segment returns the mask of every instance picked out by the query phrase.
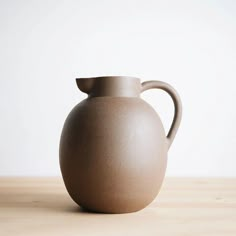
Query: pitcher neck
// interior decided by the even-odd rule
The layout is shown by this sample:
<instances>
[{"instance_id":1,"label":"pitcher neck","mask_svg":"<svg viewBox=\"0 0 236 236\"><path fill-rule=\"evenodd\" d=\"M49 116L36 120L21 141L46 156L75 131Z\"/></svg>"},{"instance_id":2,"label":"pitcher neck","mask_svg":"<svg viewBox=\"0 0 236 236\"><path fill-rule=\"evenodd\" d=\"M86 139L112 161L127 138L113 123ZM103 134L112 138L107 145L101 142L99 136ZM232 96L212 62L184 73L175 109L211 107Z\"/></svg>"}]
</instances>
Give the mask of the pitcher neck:
<instances>
[{"instance_id":1,"label":"pitcher neck","mask_svg":"<svg viewBox=\"0 0 236 236\"><path fill-rule=\"evenodd\" d=\"M140 96L141 86L140 79L136 78L137 77L119 76L101 76L103 77L82 78L76 79L77 85L81 91L87 93L89 97L138 97Z\"/></svg>"}]
</instances>

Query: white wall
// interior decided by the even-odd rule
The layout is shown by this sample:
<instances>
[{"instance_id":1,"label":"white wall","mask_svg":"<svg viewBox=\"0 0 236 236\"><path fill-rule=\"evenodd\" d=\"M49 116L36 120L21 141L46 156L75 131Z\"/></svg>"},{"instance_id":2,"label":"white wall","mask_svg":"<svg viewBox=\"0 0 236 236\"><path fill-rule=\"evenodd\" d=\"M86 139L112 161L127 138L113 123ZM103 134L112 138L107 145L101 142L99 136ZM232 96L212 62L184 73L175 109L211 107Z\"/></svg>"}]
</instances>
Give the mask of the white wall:
<instances>
[{"instance_id":1,"label":"white wall","mask_svg":"<svg viewBox=\"0 0 236 236\"><path fill-rule=\"evenodd\" d=\"M74 105L86 97L77 89L74 78L78 77L108 75L129 75L139 77L143 80L162 80L169 83L177 89L183 101L183 117L181 126L169 154L167 176L236 176L236 26L236 2L227 0L166 1L148 0L133 1L123 0L112 1L52 0L48 1L25 0L19 1L9 0L0 2L0 175L60 175L58 159L58 146L62 125L67 115ZM173 105L170 98L165 93L153 90L146 92L143 96L159 113L167 131L173 115Z\"/></svg>"}]
</instances>

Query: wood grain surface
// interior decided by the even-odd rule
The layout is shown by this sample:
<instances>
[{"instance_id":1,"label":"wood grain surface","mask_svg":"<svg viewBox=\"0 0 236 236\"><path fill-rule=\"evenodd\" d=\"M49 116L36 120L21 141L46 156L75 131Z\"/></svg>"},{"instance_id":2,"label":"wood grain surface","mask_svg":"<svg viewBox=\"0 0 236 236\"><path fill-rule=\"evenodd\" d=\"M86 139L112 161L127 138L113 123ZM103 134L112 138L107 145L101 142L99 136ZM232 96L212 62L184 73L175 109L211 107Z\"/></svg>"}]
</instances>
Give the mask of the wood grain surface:
<instances>
[{"instance_id":1,"label":"wood grain surface","mask_svg":"<svg viewBox=\"0 0 236 236\"><path fill-rule=\"evenodd\" d=\"M209 236L228 235L236 236L236 179L226 179L215 178L211 179L195 178L166 178L162 187L161 191L155 201L143 210L135 213L114 215L110 214L95 214L82 211L70 198L64 186L61 178L0 178L0 236L17 235L55 235L59 236L82 235L107 235L111 236L116 235L134 236L145 235L159 235L163 236L168 235L194 236L205 235Z\"/></svg>"}]
</instances>

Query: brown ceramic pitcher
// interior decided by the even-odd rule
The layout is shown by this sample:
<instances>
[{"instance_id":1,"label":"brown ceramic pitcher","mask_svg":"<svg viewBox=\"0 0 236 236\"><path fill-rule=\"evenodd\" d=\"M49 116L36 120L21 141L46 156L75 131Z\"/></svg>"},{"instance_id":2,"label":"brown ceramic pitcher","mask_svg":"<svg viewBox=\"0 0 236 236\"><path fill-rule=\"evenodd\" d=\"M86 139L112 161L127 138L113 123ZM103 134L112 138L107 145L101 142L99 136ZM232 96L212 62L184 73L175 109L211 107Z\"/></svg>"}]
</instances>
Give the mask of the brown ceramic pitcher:
<instances>
[{"instance_id":1,"label":"brown ceramic pitcher","mask_svg":"<svg viewBox=\"0 0 236 236\"><path fill-rule=\"evenodd\" d=\"M80 90L88 94L88 97L73 108L66 120L62 132L60 144L60 165L65 185L72 199L80 206L90 211L108 213L124 213L137 211L143 208L153 201L160 189L165 174L167 161L167 152L175 136L180 123L182 110L180 98L177 93L171 86L166 83L158 81L148 81L141 83L139 78L118 76L104 76L106 77L82 78L76 79L77 85ZM173 121L170 130L166 136L160 119L158 115L152 107L139 97L141 92L152 88L165 90L170 95L174 102L175 110Z\"/></svg>"}]
</instances>

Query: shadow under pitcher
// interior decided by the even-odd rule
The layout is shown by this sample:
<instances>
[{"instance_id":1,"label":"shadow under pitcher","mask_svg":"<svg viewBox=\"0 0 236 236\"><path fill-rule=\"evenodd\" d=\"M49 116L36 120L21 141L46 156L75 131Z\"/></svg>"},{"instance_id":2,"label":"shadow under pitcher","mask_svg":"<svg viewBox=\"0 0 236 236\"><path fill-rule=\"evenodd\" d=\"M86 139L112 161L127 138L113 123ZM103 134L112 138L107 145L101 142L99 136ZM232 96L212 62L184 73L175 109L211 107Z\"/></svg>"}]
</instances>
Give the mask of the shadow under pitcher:
<instances>
[{"instance_id":1,"label":"shadow under pitcher","mask_svg":"<svg viewBox=\"0 0 236 236\"><path fill-rule=\"evenodd\" d=\"M82 78L76 79L77 86L83 92L88 94L87 98L75 106L69 114L65 122L61 135L59 155L61 171L66 188L72 199L80 206L90 211L105 213L123 213L134 212L142 209L152 202L157 195L159 191L165 175L167 160L167 153L174 139L181 120L182 110L181 102L178 94L169 84L159 81L148 81L141 83L139 79L134 77L116 76L102 76L104 77ZM140 98L140 94L149 89L161 89L167 92L173 100L175 109L173 121L170 129L166 137L162 123L158 115L150 105Z\"/></svg>"}]
</instances>

